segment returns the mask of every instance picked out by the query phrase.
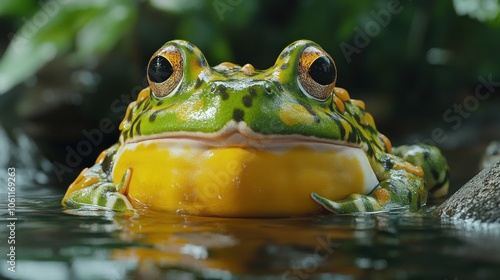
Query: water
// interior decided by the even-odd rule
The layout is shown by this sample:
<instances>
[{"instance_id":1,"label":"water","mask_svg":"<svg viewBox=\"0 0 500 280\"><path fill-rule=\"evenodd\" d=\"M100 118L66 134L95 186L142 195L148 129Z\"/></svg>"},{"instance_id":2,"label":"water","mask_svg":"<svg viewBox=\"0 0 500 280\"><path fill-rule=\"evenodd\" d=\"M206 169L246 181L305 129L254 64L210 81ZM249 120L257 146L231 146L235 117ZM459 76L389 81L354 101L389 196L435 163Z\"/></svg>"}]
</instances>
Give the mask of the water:
<instances>
[{"instance_id":1,"label":"water","mask_svg":"<svg viewBox=\"0 0 500 280\"><path fill-rule=\"evenodd\" d=\"M82 211L66 211L59 206L62 194L45 190L33 190L33 195L16 196L15 251L15 272L8 271L10 265L6 260L10 250L7 240L10 233L5 194L0 208L2 215L0 276L9 279L263 279L500 279L500 231L497 227L446 222L424 213L410 214L405 211L362 215L326 215L310 218L270 219L239 219L213 218L171 215L149 212L133 216L125 216L108 212Z\"/></svg>"}]
</instances>

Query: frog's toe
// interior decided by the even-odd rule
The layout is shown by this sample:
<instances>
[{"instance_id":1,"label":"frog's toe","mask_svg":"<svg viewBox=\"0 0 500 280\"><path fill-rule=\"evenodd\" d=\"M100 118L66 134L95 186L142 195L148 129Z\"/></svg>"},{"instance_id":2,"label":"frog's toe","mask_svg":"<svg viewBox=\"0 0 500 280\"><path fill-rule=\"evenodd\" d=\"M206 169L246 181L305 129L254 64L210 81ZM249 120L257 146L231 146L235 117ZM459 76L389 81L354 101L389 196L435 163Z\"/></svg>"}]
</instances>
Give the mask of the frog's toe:
<instances>
[{"instance_id":1,"label":"frog's toe","mask_svg":"<svg viewBox=\"0 0 500 280\"><path fill-rule=\"evenodd\" d=\"M109 193L104 193L98 197L96 198L98 203L94 203L94 205L98 205L110 210L121 212L126 212L130 210L133 210L133 207L127 198L127 197L120 193L116 192L107 192Z\"/></svg>"},{"instance_id":2,"label":"frog's toe","mask_svg":"<svg viewBox=\"0 0 500 280\"><path fill-rule=\"evenodd\" d=\"M329 211L336 213L348 213L363 212L378 211L382 209L381 205L375 198L364 195L358 194L350 194L347 198L337 201L333 201L321 196L316 193L312 193L311 196L315 201Z\"/></svg>"}]
</instances>

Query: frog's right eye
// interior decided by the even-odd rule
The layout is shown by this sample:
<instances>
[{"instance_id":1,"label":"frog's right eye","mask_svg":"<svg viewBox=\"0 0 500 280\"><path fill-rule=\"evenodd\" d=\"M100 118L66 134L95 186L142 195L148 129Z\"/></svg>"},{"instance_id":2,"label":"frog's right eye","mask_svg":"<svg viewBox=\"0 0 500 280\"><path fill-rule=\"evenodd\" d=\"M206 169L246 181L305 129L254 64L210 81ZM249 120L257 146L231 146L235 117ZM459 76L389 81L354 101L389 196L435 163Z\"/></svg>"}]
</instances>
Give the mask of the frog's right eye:
<instances>
[{"instance_id":1,"label":"frog's right eye","mask_svg":"<svg viewBox=\"0 0 500 280\"><path fill-rule=\"evenodd\" d=\"M172 93L178 86L182 79L183 73L183 59L180 50L174 46L170 45L159 50L152 56L147 69L147 76L150 87L154 96L160 98L164 97Z\"/></svg>"}]
</instances>

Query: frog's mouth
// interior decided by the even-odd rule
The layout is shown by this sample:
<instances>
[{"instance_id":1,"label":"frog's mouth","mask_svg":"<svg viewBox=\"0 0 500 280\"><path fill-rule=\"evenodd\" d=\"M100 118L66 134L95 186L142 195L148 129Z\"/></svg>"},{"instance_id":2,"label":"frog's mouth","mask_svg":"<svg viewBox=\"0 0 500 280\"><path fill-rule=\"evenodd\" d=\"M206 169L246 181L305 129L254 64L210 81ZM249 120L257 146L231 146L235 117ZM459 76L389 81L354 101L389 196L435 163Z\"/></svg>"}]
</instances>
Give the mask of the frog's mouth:
<instances>
[{"instance_id":1,"label":"frog's mouth","mask_svg":"<svg viewBox=\"0 0 500 280\"><path fill-rule=\"evenodd\" d=\"M325 139L312 136L306 136L297 134L285 135L268 135L255 132L244 122L239 122L231 121L220 130L214 133L192 132L170 132L162 134L158 134L153 136L143 136L135 137L126 141L126 144L137 143L148 141L155 141L168 140L172 141L185 142L217 148L230 147L235 147L250 148L268 150L282 150L286 146L290 147L296 145L305 145L321 149L330 146L336 146L340 147L363 149L359 144L336 140Z\"/></svg>"}]
</instances>

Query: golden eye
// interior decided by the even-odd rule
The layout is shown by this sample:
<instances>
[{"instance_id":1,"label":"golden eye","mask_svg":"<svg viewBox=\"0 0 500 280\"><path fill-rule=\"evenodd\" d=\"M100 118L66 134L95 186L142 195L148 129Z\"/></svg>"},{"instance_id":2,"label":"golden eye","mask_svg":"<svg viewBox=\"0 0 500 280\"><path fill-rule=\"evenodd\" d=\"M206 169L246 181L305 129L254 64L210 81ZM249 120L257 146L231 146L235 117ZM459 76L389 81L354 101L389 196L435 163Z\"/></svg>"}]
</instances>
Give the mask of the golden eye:
<instances>
[{"instance_id":1,"label":"golden eye","mask_svg":"<svg viewBox=\"0 0 500 280\"><path fill-rule=\"evenodd\" d=\"M150 60L148 65L147 72L148 81L151 89L154 96L160 98L164 97L172 93L177 87L181 81L183 76L183 67L184 61L181 52L177 47L171 45L162 48L155 53Z\"/></svg>"},{"instance_id":2,"label":"golden eye","mask_svg":"<svg viewBox=\"0 0 500 280\"><path fill-rule=\"evenodd\" d=\"M336 80L336 66L329 54L320 48L314 46L310 46L305 48L300 57L298 65L298 77L299 85L306 95L319 100L325 100L332 95Z\"/></svg>"}]
</instances>

